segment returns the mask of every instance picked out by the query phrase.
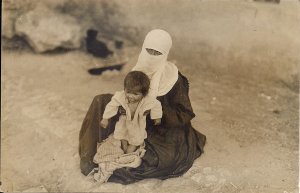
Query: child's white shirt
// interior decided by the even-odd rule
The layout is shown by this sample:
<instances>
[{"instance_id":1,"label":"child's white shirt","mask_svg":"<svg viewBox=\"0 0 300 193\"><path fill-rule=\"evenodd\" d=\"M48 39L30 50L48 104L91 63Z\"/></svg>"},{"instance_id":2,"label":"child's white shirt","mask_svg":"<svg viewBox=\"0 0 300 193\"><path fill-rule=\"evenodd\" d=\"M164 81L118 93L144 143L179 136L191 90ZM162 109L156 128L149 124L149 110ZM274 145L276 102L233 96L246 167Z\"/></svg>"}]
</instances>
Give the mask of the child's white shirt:
<instances>
[{"instance_id":1,"label":"child's white shirt","mask_svg":"<svg viewBox=\"0 0 300 193\"><path fill-rule=\"evenodd\" d=\"M118 113L119 106L121 106L126 110L126 115L120 115L119 121L116 124L114 134L114 138L119 139L123 139L127 140L130 144L138 146L142 144L147 137L146 126L146 116L144 115L145 111L150 110L150 115L151 119L157 119L162 118L162 107L160 102L154 97L148 95L142 98L137 107L133 117L133 119L131 115L130 109L127 102L124 91L117 91L110 101L107 105L104 112L103 117L104 119L108 119L112 117Z\"/></svg>"}]
</instances>

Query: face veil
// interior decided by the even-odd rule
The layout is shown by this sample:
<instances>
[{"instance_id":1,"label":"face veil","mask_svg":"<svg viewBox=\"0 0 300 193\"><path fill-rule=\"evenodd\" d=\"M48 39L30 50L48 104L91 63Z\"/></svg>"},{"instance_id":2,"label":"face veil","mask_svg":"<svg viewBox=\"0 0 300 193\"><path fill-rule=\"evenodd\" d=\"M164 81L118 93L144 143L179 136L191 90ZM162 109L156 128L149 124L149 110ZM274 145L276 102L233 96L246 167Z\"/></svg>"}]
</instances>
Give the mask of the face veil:
<instances>
[{"instance_id":1,"label":"face veil","mask_svg":"<svg viewBox=\"0 0 300 193\"><path fill-rule=\"evenodd\" d=\"M171 90L171 89L176 82L178 78L178 70L176 66L171 62L167 61L168 55L172 45L172 41L171 37L168 32L160 29L156 29L149 32L146 36L136 65L132 70L141 71L148 75L151 81L150 86L149 94L155 96L160 96L164 95ZM163 54L159 55L152 55L148 53L146 49L152 49L158 51Z\"/></svg>"}]
</instances>

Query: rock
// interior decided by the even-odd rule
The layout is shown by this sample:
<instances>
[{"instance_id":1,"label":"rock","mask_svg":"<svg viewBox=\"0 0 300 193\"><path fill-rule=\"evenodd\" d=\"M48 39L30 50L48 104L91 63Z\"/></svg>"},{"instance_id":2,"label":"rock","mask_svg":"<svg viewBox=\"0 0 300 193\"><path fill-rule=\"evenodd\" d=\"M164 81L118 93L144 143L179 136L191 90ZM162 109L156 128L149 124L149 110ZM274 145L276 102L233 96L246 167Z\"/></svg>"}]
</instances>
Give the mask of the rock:
<instances>
[{"instance_id":1,"label":"rock","mask_svg":"<svg viewBox=\"0 0 300 193\"><path fill-rule=\"evenodd\" d=\"M213 185L212 183L205 183L204 185L205 187L209 187Z\"/></svg>"},{"instance_id":2,"label":"rock","mask_svg":"<svg viewBox=\"0 0 300 193\"><path fill-rule=\"evenodd\" d=\"M233 175L226 169L222 168L221 168L219 170L218 168L219 175L223 177L229 177ZM244 173L248 173L250 171L245 170Z\"/></svg>"},{"instance_id":3,"label":"rock","mask_svg":"<svg viewBox=\"0 0 300 193\"><path fill-rule=\"evenodd\" d=\"M271 100L272 98L272 97L267 95L263 93L261 93L260 96L268 100Z\"/></svg>"},{"instance_id":4,"label":"rock","mask_svg":"<svg viewBox=\"0 0 300 193\"><path fill-rule=\"evenodd\" d=\"M223 178L219 180L218 183L222 185L226 183L226 179Z\"/></svg>"},{"instance_id":5,"label":"rock","mask_svg":"<svg viewBox=\"0 0 300 193\"><path fill-rule=\"evenodd\" d=\"M155 189L156 188L162 183L162 181L158 179L146 179L141 181L137 183L136 183L139 188L144 190L148 190L148 192Z\"/></svg>"},{"instance_id":6,"label":"rock","mask_svg":"<svg viewBox=\"0 0 300 193\"><path fill-rule=\"evenodd\" d=\"M210 182L214 182L218 181L217 177L213 175L208 175L207 177L206 175L206 180Z\"/></svg>"},{"instance_id":7,"label":"rock","mask_svg":"<svg viewBox=\"0 0 300 193\"><path fill-rule=\"evenodd\" d=\"M24 192L48 192L46 188L42 185L41 186L35 187L25 190L21 191Z\"/></svg>"},{"instance_id":8,"label":"rock","mask_svg":"<svg viewBox=\"0 0 300 193\"><path fill-rule=\"evenodd\" d=\"M37 2L25 0L21 1L8 0L4 0L3 2L2 0L2 22L3 22L1 30L2 33L1 36L9 39L13 38L15 34L15 22L17 18L18 18L20 14L32 9L33 7Z\"/></svg>"},{"instance_id":9,"label":"rock","mask_svg":"<svg viewBox=\"0 0 300 193\"><path fill-rule=\"evenodd\" d=\"M2 36L8 38L13 38L14 34L14 25L12 16L11 12L5 11L7 12L3 12L2 20L3 22L1 32L2 30Z\"/></svg>"},{"instance_id":10,"label":"rock","mask_svg":"<svg viewBox=\"0 0 300 193\"><path fill-rule=\"evenodd\" d=\"M102 74L102 77L105 79L111 79L116 76L119 76L120 75L120 71L116 70L106 70L108 71L104 71Z\"/></svg>"},{"instance_id":11,"label":"rock","mask_svg":"<svg viewBox=\"0 0 300 193\"><path fill-rule=\"evenodd\" d=\"M206 174L210 173L212 171L211 167L205 167L204 169L203 167L203 172Z\"/></svg>"},{"instance_id":12,"label":"rock","mask_svg":"<svg viewBox=\"0 0 300 193\"><path fill-rule=\"evenodd\" d=\"M81 30L76 19L68 15L59 13L51 10L41 5L33 10L26 13L17 18L15 25L16 34L25 38L34 50L39 53L47 51L52 50L59 47L61 48L74 49L79 48L81 44Z\"/></svg>"},{"instance_id":13,"label":"rock","mask_svg":"<svg viewBox=\"0 0 300 193\"><path fill-rule=\"evenodd\" d=\"M197 182L198 183L200 183L202 179L202 174L200 173L198 173L194 175L190 178L193 180Z\"/></svg>"}]
</instances>

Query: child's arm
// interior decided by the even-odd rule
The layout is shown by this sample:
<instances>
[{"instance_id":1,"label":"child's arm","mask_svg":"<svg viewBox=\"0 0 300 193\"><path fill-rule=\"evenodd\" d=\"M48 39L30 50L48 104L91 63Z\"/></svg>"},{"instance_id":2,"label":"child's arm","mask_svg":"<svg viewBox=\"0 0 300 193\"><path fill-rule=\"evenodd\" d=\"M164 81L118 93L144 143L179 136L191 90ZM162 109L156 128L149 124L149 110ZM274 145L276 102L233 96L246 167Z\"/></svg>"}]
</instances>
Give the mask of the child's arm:
<instances>
[{"instance_id":1,"label":"child's arm","mask_svg":"<svg viewBox=\"0 0 300 193\"><path fill-rule=\"evenodd\" d=\"M109 122L108 121L110 120L106 119L103 118L100 123L100 126L104 128L107 128Z\"/></svg>"},{"instance_id":2,"label":"child's arm","mask_svg":"<svg viewBox=\"0 0 300 193\"><path fill-rule=\"evenodd\" d=\"M109 121L109 119L116 115L118 112L119 106L121 105L115 97L115 95L114 95L111 100L106 106L100 123L100 126L104 128L107 128Z\"/></svg>"}]
</instances>

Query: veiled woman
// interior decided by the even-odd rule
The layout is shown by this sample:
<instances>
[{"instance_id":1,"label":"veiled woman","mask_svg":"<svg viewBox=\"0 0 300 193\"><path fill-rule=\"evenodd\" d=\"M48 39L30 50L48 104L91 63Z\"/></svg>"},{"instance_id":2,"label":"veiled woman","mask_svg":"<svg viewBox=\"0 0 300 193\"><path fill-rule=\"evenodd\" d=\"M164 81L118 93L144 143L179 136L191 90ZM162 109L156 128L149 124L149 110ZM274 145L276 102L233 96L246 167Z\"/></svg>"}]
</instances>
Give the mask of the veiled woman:
<instances>
[{"instance_id":1,"label":"veiled woman","mask_svg":"<svg viewBox=\"0 0 300 193\"><path fill-rule=\"evenodd\" d=\"M180 176L186 172L192 165L195 159L199 157L203 152L206 137L192 127L191 121L195 116L189 98L189 84L187 78L180 73L175 65L167 60L172 44L172 39L168 32L160 29L156 29L151 31L147 34L140 54L136 65L132 70L142 71L148 75L151 81L149 94L156 96L161 103L163 112L162 122L160 126L155 126L147 116L147 139L145 139L146 148L146 152L139 167L135 168L123 168L115 170L113 174L108 181L124 184L132 183L147 178L154 178L163 179ZM97 142L101 142L107 138L114 130L115 124L119 117L124 111L120 108L119 113L111 119L107 129L101 128L99 123L106 105L110 100L113 94L102 94L95 97L82 124L79 139L80 166L82 174L87 175L97 166L93 163L93 156L96 154Z\"/></svg>"}]
</instances>

